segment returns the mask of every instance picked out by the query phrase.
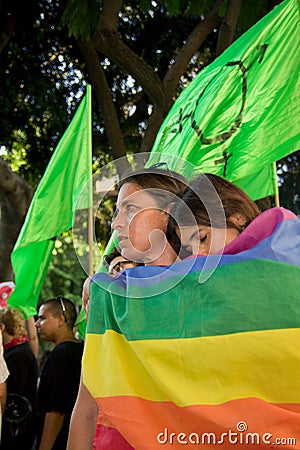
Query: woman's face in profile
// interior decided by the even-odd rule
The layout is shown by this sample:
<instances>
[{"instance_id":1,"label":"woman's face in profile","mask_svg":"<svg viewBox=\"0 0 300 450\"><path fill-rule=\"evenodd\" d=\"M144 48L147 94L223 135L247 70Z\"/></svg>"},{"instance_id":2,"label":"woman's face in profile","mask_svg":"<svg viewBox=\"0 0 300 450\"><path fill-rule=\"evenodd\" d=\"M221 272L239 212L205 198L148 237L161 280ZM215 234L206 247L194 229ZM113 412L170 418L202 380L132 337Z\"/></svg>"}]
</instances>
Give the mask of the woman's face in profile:
<instances>
[{"instance_id":1,"label":"woman's face in profile","mask_svg":"<svg viewBox=\"0 0 300 450\"><path fill-rule=\"evenodd\" d=\"M220 229L201 225L195 225L193 226L180 226L176 231L181 243L186 249L194 255L201 255L206 256L216 254L222 252L223 248L237 237L239 233L237 229L233 228Z\"/></svg>"},{"instance_id":2,"label":"woman's face in profile","mask_svg":"<svg viewBox=\"0 0 300 450\"><path fill-rule=\"evenodd\" d=\"M165 234L167 226L168 217L167 213L159 209L155 199L148 191L142 189L134 183L126 183L121 186L118 196L115 215L112 224L112 229L117 231L118 234L119 246L122 256L133 261L142 262L154 262L163 253L166 243L166 239Z\"/></svg>"}]
</instances>

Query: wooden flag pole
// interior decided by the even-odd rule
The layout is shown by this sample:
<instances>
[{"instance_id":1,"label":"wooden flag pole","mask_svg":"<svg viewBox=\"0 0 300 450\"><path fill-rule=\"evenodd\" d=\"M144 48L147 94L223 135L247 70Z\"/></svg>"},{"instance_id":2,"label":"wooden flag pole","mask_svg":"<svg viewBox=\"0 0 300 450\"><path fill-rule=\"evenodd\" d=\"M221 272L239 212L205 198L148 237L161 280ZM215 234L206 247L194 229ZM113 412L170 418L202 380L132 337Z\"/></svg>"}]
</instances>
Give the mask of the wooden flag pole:
<instances>
[{"instance_id":1,"label":"wooden flag pole","mask_svg":"<svg viewBox=\"0 0 300 450\"><path fill-rule=\"evenodd\" d=\"M93 209L92 207L88 209L88 237L89 257L89 275L91 278L94 273L93 260L93 243L94 235L93 216Z\"/></svg>"},{"instance_id":2,"label":"wooden flag pole","mask_svg":"<svg viewBox=\"0 0 300 450\"><path fill-rule=\"evenodd\" d=\"M280 207L280 205L279 192L276 192L275 195L275 205L276 207Z\"/></svg>"},{"instance_id":3,"label":"wooden flag pole","mask_svg":"<svg viewBox=\"0 0 300 450\"><path fill-rule=\"evenodd\" d=\"M273 177L275 192L274 196L275 201L275 205L276 207L280 207L279 189L278 187L277 178L277 172L276 161L274 161L273 166Z\"/></svg>"},{"instance_id":4,"label":"wooden flag pole","mask_svg":"<svg viewBox=\"0 0 300 450\"><path fill-rule=\"evenodd\" d=\"M93 201L93 186L92 163L92 90L91 85L87 84L87 91L89 94L89 115L90 119L89 124L89 138L87 144L90 149L90 177L88 181L87 187L88 203L88 247L89 251L88 266L88 273L90 278L94 274L93 253L94 231Z\"/></svg>"}]
</instances>

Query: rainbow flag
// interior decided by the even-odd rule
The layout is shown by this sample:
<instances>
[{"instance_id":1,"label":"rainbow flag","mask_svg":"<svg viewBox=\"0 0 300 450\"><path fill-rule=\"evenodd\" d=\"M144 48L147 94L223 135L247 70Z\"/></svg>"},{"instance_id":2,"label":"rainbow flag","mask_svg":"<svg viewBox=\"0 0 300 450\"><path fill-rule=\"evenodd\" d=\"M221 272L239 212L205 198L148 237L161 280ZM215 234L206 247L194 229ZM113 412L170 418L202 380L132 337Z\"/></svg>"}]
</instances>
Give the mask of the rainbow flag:
<instances>
[{"instance_id":1,"label":"rainbow flag","mask_svg":"<svg viewBox=\"0 0 300 450\"><path fill-rule=\"evenodd\" d=\"M221 445L225 449L239 448L292 449L300 448L300 297L300 221L291 213L278 207L263 213L248 226L223 254L209 257L192 257L167 267L139 267L126 270L115 279L103 274L95 275L91 288L91 303L83 363L83 377L84 383L98 403L102 428L115 430L136 450L168 448L197 447L209 448ZM123 449L117 443L109 449ZM201 278L205 270L208 275L202 283Z\"/></svg>"}]
</instances>

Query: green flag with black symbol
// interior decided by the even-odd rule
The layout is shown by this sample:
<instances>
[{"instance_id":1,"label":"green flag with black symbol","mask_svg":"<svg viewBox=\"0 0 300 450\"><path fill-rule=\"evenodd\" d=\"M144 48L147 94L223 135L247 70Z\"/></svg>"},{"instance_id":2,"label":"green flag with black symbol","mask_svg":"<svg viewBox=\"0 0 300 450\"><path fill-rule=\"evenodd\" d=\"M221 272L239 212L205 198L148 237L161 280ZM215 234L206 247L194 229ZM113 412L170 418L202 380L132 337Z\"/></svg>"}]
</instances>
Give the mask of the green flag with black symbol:
<instances>
[{"instance_id":1,"label":"green flag with black symbol","mask_svg":"<svg viewBox=\"0 0 300 450\"><path fill-rule=\"evenodd\" d=\"M274 193L276 188L276 176L274 180L273 162L299 149L300 149L300 101L299 97L300 51L300 35L299 0L286 0L279 5L243 35L199 74L179 96L162 125L153 147L148 164L166 161L166 153L191 162L194 166L194 173L183 173L190 179L200 171L215 173L228 179L243 188L254 200ZM179 172L176 162L169 168Z\"/></svg>"}]
</instances>

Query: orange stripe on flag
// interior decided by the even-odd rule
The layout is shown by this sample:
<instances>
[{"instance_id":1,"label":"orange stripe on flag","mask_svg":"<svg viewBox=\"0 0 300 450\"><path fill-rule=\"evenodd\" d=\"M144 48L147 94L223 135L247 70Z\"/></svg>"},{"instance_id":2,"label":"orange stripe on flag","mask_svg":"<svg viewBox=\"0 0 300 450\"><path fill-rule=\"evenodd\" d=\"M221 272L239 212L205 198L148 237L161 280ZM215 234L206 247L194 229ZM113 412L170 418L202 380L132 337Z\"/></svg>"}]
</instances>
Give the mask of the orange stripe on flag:
<instances>
[{"instance_id":1,"label":"orange stripe on flag","mask_svg":"<svg viewBox=\"0 0 300 450\"><path fill-rule=\"evenodd\" d=\"M123 436L136 450L156 450L164 448L179 449L186 447L207 448L222 446L222 449L230 450L234 448L257 449L271 449L273 444L276 449L300 449L300 404L272 404L259 399L251 398L234 400L218 405L199 405L179 407L170 402L155 402L134 397L107 397L96 400L102 413L101 420L102 425L118 429Z\"/></svg>"}]
</instances>

